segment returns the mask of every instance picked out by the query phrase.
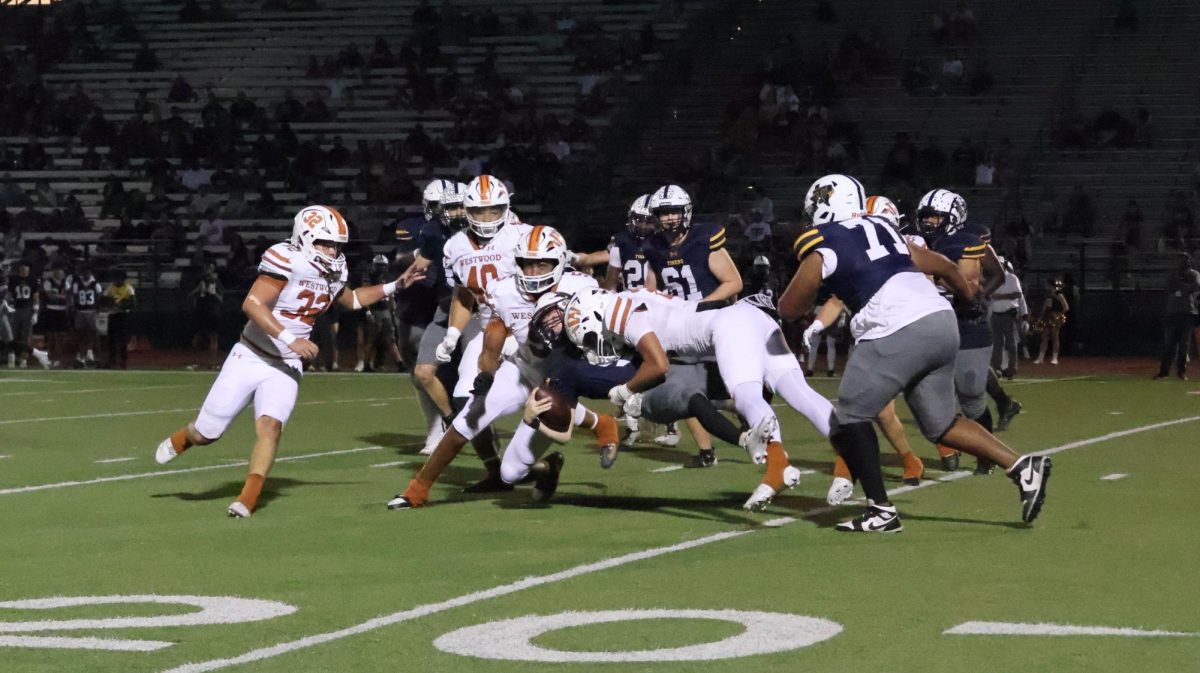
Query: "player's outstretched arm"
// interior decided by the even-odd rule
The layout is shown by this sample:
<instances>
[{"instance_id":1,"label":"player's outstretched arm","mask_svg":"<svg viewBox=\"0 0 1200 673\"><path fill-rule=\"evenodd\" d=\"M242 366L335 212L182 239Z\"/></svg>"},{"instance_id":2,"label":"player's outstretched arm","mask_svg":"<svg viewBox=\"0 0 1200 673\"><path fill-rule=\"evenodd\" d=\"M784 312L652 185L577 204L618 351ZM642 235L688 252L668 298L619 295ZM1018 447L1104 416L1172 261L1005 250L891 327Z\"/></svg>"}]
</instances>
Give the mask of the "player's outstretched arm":
<instances>
[{"instance_id":1,"label":"player's outstretched arm","mask_svg":"<svg viewBox=\"0 0 1200 673\"><path fill-rule=\"evenodd\" d=\"M669 368L669 359L656 334L651 332L644 335L638 342L636 349L643 360L634 375L625 385L633 393L643 392L662 383Z\"/></svg>"},{"instance_id":2,"label":"player's outstretched arm","mask_svg":"<svg viewBox=\"0 0 1200 673\"><path fill-rule=\"evenodd\" d=\"M509 335L509 330L500 318L493 318L485 329L482 350L479 357L479 367L480 373L494 374L500 365L504 343Z\"/></svg>"},{"instance_id":3,"label":"player's outstretched arm","mask_svg":"<svg viewBox=\"0 0 1200 673\"><path fill-rule=\"evenodd\" d=\"M339 305L345 310L361 310L395 294L398 290L407 288L424 277L424 270L410 266L408 270L394 281L388 283L362 287L346 292L342 292L338 298Z\"/></svg>"},{"instance_id":4,"label":"player's outstretched arm","mask_svg":"<svg viewBox=\"0 0 1200 673\"><path fill-rule=\"evenodd\" d=\"M247 317L266 333L281 341L303 359L310 360L318 356L319 350L316 344L307 339L297 337L287 330L272 314L272 310L286 282L266 275L260 275L253 284L242 305L242 310Z\"/></svg>"},{"instance_id":5,"label":"player's outstretched arm","mask_svg":"<svg viewBox=\"0 0 1200 673\"><path fill-rule=\"evenodd\" d=\"M822 258L819 251L808 255L802 262L779 300L778 309L781 318L785 320L798 320L808 314L811 310L822 281Z\"/></svg>"},{"instance_id":6,"label":"player's outstretched arm","mask_svg":"<svg viewBox=\"0 0 1200 673\"><path fill-rule=\"evenodd\" d=\"M588 253L573 253L574 257L572 261L572 265L578 268L590 267L609 263L610 259L610 253L608 249Z\"/></svg>"},{"instance_id":7,"label":"player's outstretched arm","mask_svg":"<svg viewBox=\"0 0 1200 673\"><path fill-rule=\"evenodd\" d=\"M704 297L702 301L722 301L735 298L743 290L743 283L740 273L726 248L721 249L710 253L708 261L710 270L720 283L709 295Z\"/></svg>"}]
</instances>

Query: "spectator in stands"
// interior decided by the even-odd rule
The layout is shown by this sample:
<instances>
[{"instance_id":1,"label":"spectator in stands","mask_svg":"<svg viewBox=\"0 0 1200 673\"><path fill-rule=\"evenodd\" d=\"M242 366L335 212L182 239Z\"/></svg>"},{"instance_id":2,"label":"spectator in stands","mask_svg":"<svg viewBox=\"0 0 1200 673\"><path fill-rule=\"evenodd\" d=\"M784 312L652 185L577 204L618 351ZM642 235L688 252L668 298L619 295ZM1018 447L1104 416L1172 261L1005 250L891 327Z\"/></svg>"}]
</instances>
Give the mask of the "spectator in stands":
<instances>
[{"instance_id":1,"label":"spectator in stands","mask_svg":"<svg viewBox=\"0 0 1200 673\"><path fill-rule=\"evenodd\" d=\"M885 187L898 183L914 184L917 152L909 137L909 133L901 131L896 133L894 142L885 159L882 175L882 182Z\"/></svg>"},{"instance_id":2,"label":"spectator in stands","mask_svg":"<svg viewBox=\"0 0 1200 673\"><path fill-rule=\"evenodd\" d=\"M193 347L198 350L205 348L209 357L208 366L216 365L218 335L220 330L223 289L214 264L209 264L205 268L197 284L188 295L194 304L195 312L195 323L193 327Z\"/></svg>"},{"instance_id":3,"label":"spectator in stands","mask_svg":"<svg viewBox=\"0 0 1200 673\"><path fill-rule=\"evenodd\" d=\"M762 221L769 225L775 223L774 203L768 194L767 190L757 183L752 183L750 187L755 199L752 210L760 213L762 217Z\"/></svg>"},{"instance_id":4,"label":"spectator in stands","mask_svg":"<svg viewBox=\"0 0 1200 673\"><path fill-rule=\"evenodd\" d=\"M157 70L161 67L161 63L153 49L149 47L148 43L143 42L135 55L132 64L133 70L137 72L152 72Z\"/></svg>"},{"instance_id":5,"label":"spectator in stands","mask_svg":"<svg viewBox=\"0 0 1200 673\"><path fill-rule=\"evenodd\" d=\"M299 121L303 113L303 106L295 97L294 92L290 89L285 89L283 100L278 103L275 109L275 120L280 123L288 123Z\"/></svg>"},{"instance_id":6,"label":"spectator in stands","mask_svg":"<svg viewBox=\"0 0 1200 673\"><path fill-rule=\"evenodd\" d=\"M126 195L123 183L115 174L110 174L107 179L102 191L102 205L99 217L102 218L118 216L124 212Z\"/></svg>"},{"instance_id":7,"label":"spectator in stands","mask_svg":"<svg viewBox=\"0 0 1200 673\"><path fill-rule=\"evenodd\" d=\"M1136 112L1136 119L1134 133L1134 144L1139 147L1150 147L1153 145L1155 132L1151 113L1148 108L1143 106L1138 108Z\"/></svg>"},{"instance_id":8,"label":"spectator in stands","mask_svg":"<svg viewBox=\"0 0 1200 673\"><path fill-rule=\"evenodd\" d=\"M209 248L224 245L224 232L227 222L218 216L218 211L214 205L203 211L203 216L196 225L198 233L197 244L205 248Z\"/></svg>"},{"instance_id":9,"label":"spectator in stands","mask_svg":"<svg viewBox=\"0 0 1200 673\"><path fill-rule=\"evenodd\" d=\"M1166 378L1170 373L1170 367L1173 359L1178 378L1186 381L1186 366L1192 337L1198 314L1197 297L1200 292L1200 273L1193 269L1191 256L1184 252L1179 252L1177 267L1168 274L1164 285L1166 292L1166 301L1164 315L1164 327L1163 348L1156 380Z\"/></svg>"},{"instance_id":10,"label":"spectator in stands","mask_svg":"<svg viewBox=\"0 0 1200 673\"><path fill-rule=\"evenodd\" d=\"M205 21L205 14L203 9L197 0L186 0L179 10L179 20L184 23L197 23Z\"/></svg>"},{"instance_id":11,"label":"spectator in stands","mask_svg":"<svg viewBox=\"0 0 1200 673\"><path fill-rule=\"evenodd\" d=\"M5 173L0 179L0 208L15 207L20 207L30 204L31 200L19 183L13 177L10 173Z\"/></svg>"},{"instance_id":12,"label":"spectator in stands","mask_svg":"<svg viewBox=\"0 0 1200 673\"><path fill-rule=\"evenodd\" d=\"M235 20L236 16L224 6L222 0L210 0L206 15L206 19L211 22L227 22Z\"/></svg>"},{"instance_id":13,"label":"spectator in stands","mask_svg":"<svg viewBox=\"0 0 1200 673\"><path fill-rule=\"evenodd\" d=\"M1043 187L1038 203L1038 213L1035 220L1036 226L1034 233L1039 236L1045 233L1055 232L1059 228L1060 215L1056 193L1053 186L1047 182Z\"/></svg>"},{"instance_id":14,"label":"spectator in stands","mask_svg":"<svg viewBox=\"0 0 1200 673\"><path fill-rule=\"evenodd\" d=\"M314 91L309 101L305 103L304 110L301 117L301 121L308 123L324 123L332 120L332 115L329 109L321 97L319 92Z\"/></svg>"},{"instance_id":15,"label":"spectator in stands","mask_svg":"<svg viewBox=\"0 0 1200 673\"><path fill-rule=\"evenodd\" d=\"M975 179L974 184L977 186L992 186L994 181L996 169L994 156L988 151L976 166L975 171Z\"/></svg>"},{"instance_id":16,"label":"spectator in stands","mask_svg":"<svg viewBox=\"0 0 1200 673\"><path fill-rule=\"evenodd\" d=\"M1138 202L1134 199L1130 199L1121 217L1118 234L1118 238L1129 250L1140 250L1142 242L1142 231L1143 215Z\"/></svg>"},{"instance_id":17,"label":"spectator in stands","mask_svg":"<svg viewBox=\"0 0 1200 673\"><path fill-rule=\"evenodd\" d=\"M929 35L936 44L942 44L949 35L949 22L946 14L943 10L939 9L931 12L929 18Z\"/></svg>"},{"instance_id":18,"label":"spectator in stands","mask_svg":"<svg viewBox=\"0 0 1200 673\"><path fill-rule=\"evenodd\" d=\"M182 75L178 75L173 81L167 97L167 102L178 103L192 102L196 100L197 96L194 90Z\"/></svg>"},{"instance_id":19,"label":"spectator in stands","mask_svg":"<svg viewBox=\"0 0 1200 673\"><path fill-rule=\"evenodd\" d=\"M1082 184L1076 184L1071 195L1068 200L1063 220L1064 233L1073 234L1079 234L1085 237L1089 237L1093 234L1097 216L1091 196L1085 191Z\"/></svg>"},{"instance_id":20,"label":"spectator in stands","mask_svg":"<svg viewBox=\"0 0 1200 673\"><path fill-rule=\"evenodd\" d=\"M910 96L934 94L935 86L927 65L922 60L913 60L909 64L901 78L901 85Z\"/></svg>"},{"instance_id":21,"label":"spectator in stands","mask_svg":"<svg viewBox=\"0 0 1200 673\"><path fill-rule=\"evenodd\" d=\"M977 31L977 22L974 14L968 3L964 1L959 2L951 18L951 23L950 28L956 40L961 42L969 39L975 35Z\"/></svg>"},{"instance_id":22,"label":"spectator in stands","mask_svg":"<svg viewBox=\"0 0 1200 673\"><path fill-rule=\"evenodd\" d=\"M1114 28L1115 32L1120 33L1137 34L1138 30L1138 23L1139 19L1137 10L1132 0L1121 0L1114 21Z\"/></svg>"},{"instance_id":23,"label":"spectator in stands","mask_svg":"<svg viewBox=\"0 0 1200 673\"><path fill-rule=\"evenodd\" d=\"M772 239L771 223L766 220L764 213L755 208L750 211L743 233L746 240L749 244L752 254L769 250Z\"/></svg>"},{"instance_id":24,"label":"spectator in stands","mask_svg":"<svg viewBox=\"0 0 1200 673\"><path fill-rule=\"evenodd\" d=\"M27 141L21 152L21 165L24 170L40 171L51 169L51 161L45 147L37 136L33 135Z\"/></svg>"},{"instance_id":25,"label":"spectator in stands","mask_svg":"<svg viewBox=\"0 0 1200 673\"><path fill-rule=\"evenodd\" d=\"M1188 204L1186 195L1182 191L1176 190L1172 194L1173 198L1169 210L1164 227L1164 236L1170 245L1176 249L1185 251L1189 249L1191 240L1196 237L1194 216Z\"/></svg>"}]
</instances>

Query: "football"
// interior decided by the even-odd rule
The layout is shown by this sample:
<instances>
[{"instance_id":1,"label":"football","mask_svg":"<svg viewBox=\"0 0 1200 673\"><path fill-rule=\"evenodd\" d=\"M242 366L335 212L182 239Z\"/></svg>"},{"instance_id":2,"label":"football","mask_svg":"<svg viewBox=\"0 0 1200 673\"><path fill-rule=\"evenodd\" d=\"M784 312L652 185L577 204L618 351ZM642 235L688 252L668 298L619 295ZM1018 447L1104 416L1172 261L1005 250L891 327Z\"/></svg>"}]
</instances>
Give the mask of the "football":
<instances>
[{"instance_id":1,"label":"football","mask_svg":"<svg viewBox=\"0 0 1200 673\"><path fill-rule=\"evenodd\" d=\"M539 402L548 398L553 401L553 407L539 415L539 420L551 429L560 432L565 432L573 422L574 405L568 403L563 396L550 390L539 388L536 393Z\"/></svg>"}]
</instances>

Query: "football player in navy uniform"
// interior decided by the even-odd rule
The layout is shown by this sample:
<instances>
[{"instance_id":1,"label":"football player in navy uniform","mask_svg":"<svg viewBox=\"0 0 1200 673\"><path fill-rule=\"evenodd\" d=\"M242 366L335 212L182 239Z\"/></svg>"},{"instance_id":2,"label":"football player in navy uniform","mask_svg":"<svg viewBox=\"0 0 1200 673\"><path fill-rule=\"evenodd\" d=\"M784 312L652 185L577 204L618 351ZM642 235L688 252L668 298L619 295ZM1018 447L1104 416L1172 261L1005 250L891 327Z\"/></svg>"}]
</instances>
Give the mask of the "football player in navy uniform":
<instances>
[{"instance_id":1,"label":"football player in navy uniform","mask_svg":"<svg viewBox=\"0 0 1200 673\"><path fill-rule=\"evenodd\" d=\"M692 202L687 192L677 185L664 185L651 194L649 208L658 232L646 243L645 252L649 267L645 287L693 302L732 302L743 289L742 277L726 248L726 231L722 225L707 223L692 227ZM688 419L687 424L700 450L686 465L690 467L708 467L717 463L710 436L695 419ZM666 437L655 440L668 446L678 442L677 434L673 443Z\"/></svg>"},{"instance_id":2,"label":"football player in navy uniform","mask_svg":"<svg viewBox=\"0 0 1200 673\"><path fill-rule=\"evenodd\" d=\"M9 357L9 367L13 366L14 362L21 368L27 367L27 356L32 353L32 342L33 328L38 322L40 302L40 290L41 284L37 278L32 276L30 264L22 259L17 265L17 273L8 279L8 289L9 303L14 309L10 322L13 335Z\"/></svg>"},{"instance_id":3,"label":"football player in navy uniform","mask_svg":"<svg viewBox=\"0 0 1200 673\"><path fill-rule=\"evenodd\" d=\"M931 275L951 290L957 303L973 302L979 286L966 278L955 263L928 249L909 244L883 219L866 216L866 194L861 184L852 177L834 174L816 180L805 195L805 207L815 226L799 236L795 246L800 265L780 301L779 311L785 319L798 319L809 311L821 284L827 284L853 314L850 330L857 343L842 378L832 420L830 440L870 499L865 513L836 527L847 532L897 532L903 529L898 512L887 496L879 460L879 447L872 420L902 391L922 433L929 439L1002 466L1021 494L1023 521L1032 522L1042 510L1052 461L1044 456L1019 456L979 424L958 414L954 388L954 370L959 348L959 332L954 312L923 274Z\"/></svg>"},{"instance_id":4,"label":"football player in navy uniform","mask_svg":"<svg viewBox=\"0 0 1200 673\"><path fill-rule=\"evenodd\" d=\"M978 284L979 288L974 301L954 304L960 337L960 345L955 367L955 389L963 413L989 431L993 431L993 419L986 401L992 342L992 335L989 323L988 297L1004 282L1004 271L994 253L980 235L967 230L967 204L960 195L945 189L934 189L923 196L919 202L916 217L916 227L928 247L955 262L968 281ZM939 449L948 468L955 468L956 456L947 454L944 447ZM979 461L976 473L987 474L992 467L985 461ZM990 238L986 229L974 229Z\"/></svg>"},{"instance_id":5,"label":"football player in navy uniform","mask_svg":"<svg viewBox=\"0 0 1200 673\"><path fill-rule=\"evenodd\" d=\"M609 261L603 288L614 291L639 289L645 286L648 267L644 246L649 238L654 232L654 222L649 209L651 194L644 194L636 199L630 207L624 229L614 236L609 247Z\"/></svg>"},{"instance_id":6,"label":"football player in navy uniform","mask_svg":"<svg viewBox=\"0 0 1200 673\"><path fill-rule=\"evenodd\" d=\"M103 288L92 272L90 266L85 263L79 266L76 273L69 279L68 283L73 302L75 337L75 365L80 368L95 366L94 350L96 346L98 333L97 316L98 302L104 292Z\"/></svg>"}]
</instances>

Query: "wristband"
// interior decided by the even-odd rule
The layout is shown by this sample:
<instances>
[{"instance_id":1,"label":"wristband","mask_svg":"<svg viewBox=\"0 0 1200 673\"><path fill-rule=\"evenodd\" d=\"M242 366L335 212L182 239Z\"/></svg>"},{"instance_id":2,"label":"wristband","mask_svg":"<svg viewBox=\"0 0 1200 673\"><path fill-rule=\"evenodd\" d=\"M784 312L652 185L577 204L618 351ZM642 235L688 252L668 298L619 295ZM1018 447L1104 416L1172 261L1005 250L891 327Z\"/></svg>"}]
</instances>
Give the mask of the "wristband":
<instances>
[{"instance_id":1,"label":"wristband","mask_svg":"<svg viewBox=\"0 0 1200 673\"><path fill-rule=\"evenodd\" d=\"M398 286L396 281L392 281L383 285L382 288L385 296L390 297L396 293Z\"/></svg>"},{"instance_id":2,"label":"wristband","mask_svg":"<svg viewBox=\"0 0 1200 673\"><path fill-rule=\"evenodd\" d=\"M535 417L532 422L525 423L530 427L535 430L539 428L541 424L540 417Z\"/></svg>"},{"instance_id":3,"label":"wristband","mask_svg":"<svg viewBox=\"0 0 1200 673\"><path fill-rule=\"evenodd\" d=\"M446 333L445 340L450 340L456 342L458 341L461 335L461 330L457 328L453 327L449 327Z\"/></svg>"},{"instance_id":4,"label":"wristband","mask_svg":"<svg viewBox=\"0 0 1200 673\"><path fill-rule=\"evenodd\" d=\"M287 345L288 345L297 340L297 337L285 328L277 334L275 338Z\"/></svg>"},{"instance_id":5,"label":"wristband","mask_svg":"<svg viewBox=\"0 0 1200 673\"><path fill-rule=\"evenodd\" d=\"M819 331L824 331L828 327L818 319L814 319L811 326L815 327Z\"/></svg>"},{"instance_id":6,"label":"wristband","mask_svg":"<svg viewBox=\"0 0 1200 673\"><path fill-rule=\"evenodd\" d=\"M352 296L352 308L355 310L362 310L362 305L357 295L356 290L352 290L351 294Z\"/></svg>"}]
</instances>

